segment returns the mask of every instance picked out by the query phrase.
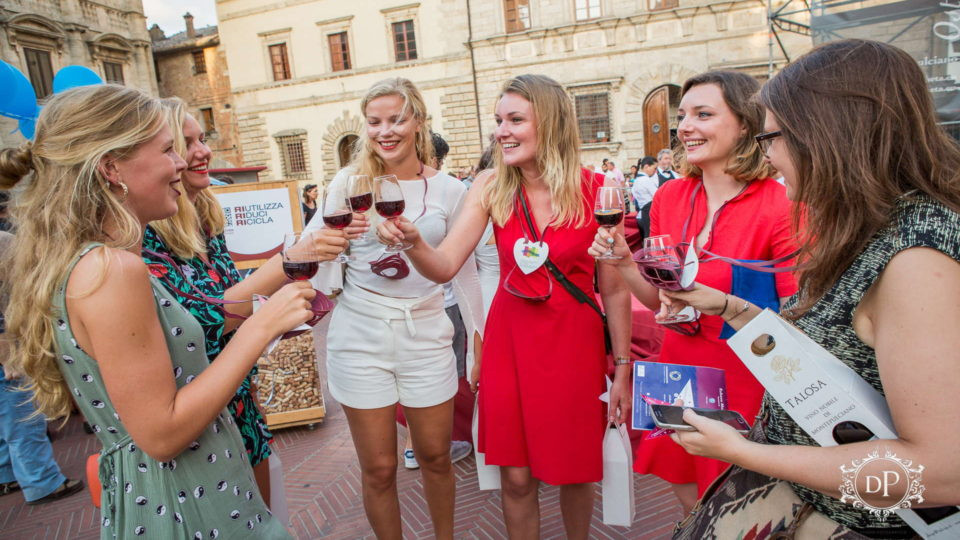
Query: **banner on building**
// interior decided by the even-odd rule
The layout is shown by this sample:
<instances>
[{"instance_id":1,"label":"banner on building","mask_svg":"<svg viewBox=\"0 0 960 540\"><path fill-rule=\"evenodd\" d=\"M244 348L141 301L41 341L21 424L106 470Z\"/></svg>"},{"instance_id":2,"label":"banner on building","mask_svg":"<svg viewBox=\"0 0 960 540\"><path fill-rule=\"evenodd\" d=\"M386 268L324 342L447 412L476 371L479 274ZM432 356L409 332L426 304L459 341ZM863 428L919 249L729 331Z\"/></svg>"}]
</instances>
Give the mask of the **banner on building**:
<instances>
[{"instance_id":1,"label":"banner on building","mask_svg":"<svg viewBox=\"0 0 960 540\"><path fill-rule=\"evenodd\" d=\"M960 0L925 0L871 1L827 0L810 3L811 30L815 44L841 39L858 38L883 41L907 51L917 62L926 77L927 83L933 96L939 121L947 126L950 132L954 124L960 130Z\"/></svg>"}]
</instances>

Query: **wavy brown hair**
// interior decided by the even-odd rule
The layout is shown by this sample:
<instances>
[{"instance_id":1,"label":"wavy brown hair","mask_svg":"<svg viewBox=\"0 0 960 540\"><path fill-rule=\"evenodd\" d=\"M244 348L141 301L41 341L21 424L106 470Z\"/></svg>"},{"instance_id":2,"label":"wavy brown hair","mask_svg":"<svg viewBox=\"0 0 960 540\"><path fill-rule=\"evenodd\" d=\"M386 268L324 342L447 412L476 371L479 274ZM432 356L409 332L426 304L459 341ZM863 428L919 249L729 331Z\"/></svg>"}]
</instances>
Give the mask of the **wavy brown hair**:
<instances>
[{"instance_id":1,"label":"wavy brown hair","mask_svg":"<svg viewBox=\"0 0 960 540\"><path fill-rule=\"evenodd\" d=\"M904 51L881 42L861 40L842 40L821 45L792 62L762 88L758 100L777 120L797 177L792 180L793 198L797 203L793 215L796 226L802 223L801 256L805 263L799 277L801 297L793 316L798 316L824 295L863 250L877 232L892 222L898 200L911 191L923 193L960 213L960 149L937 124L933 102L917 62Z\"/></svg>"},{"instance_id":2,"label":"wavy brown hair","mask_svg":"<svg viewBox=\"0 0 960 540\"><path fill-rule=\"evenodd\" d=\"M721 89L724 101L745 129L744 133L735 146L733 156L724 172L734 177L737 181L745 183L770 176L772 169L764 159L764 155L752 136L762 131L763 121L763 109L754 99L761 86L755 78L743 73L732 71L709 71L695 76L685 81L681 91L681 99L691 89L697 86L709 84L717 85ZM703 177L700 168L688 162L684 145L679 143L674 150L678 170L685 176Z\"/></svg>"},{"instance_id":3,"label":"wavy brown hair","mask_svg":"<svg viewBox=\"0 0 960 540\"><path fill-rule=\"evenodd\" d=\"M159 101L138 90L110 84L75 88L56 94L47 101L37 120L35 141L0 151L0 188L11 188L27 178L22 191L18 184L12 212L17 228L10 261L5 263L4 284L10 290L10 302L5 314L12 348L9 357L3 360L14 372L26 374L25 389L31 392L38 411L50 417L68 416L72 406L71 395L55 360L53 296L66 278L68 266L82 248L90 242L101 242L116 249L128 249L139 244L143 234L139 221L110 191L108 182L99 169L100 160L107 155L122 160L131 157L141 145L154 137L165 124L164 111ZM105 250L98 256L102 271L98 283L102 282L109 261ZM103 229L106 222L114 223L111 236Z\"/></svg>"}]
</instances>

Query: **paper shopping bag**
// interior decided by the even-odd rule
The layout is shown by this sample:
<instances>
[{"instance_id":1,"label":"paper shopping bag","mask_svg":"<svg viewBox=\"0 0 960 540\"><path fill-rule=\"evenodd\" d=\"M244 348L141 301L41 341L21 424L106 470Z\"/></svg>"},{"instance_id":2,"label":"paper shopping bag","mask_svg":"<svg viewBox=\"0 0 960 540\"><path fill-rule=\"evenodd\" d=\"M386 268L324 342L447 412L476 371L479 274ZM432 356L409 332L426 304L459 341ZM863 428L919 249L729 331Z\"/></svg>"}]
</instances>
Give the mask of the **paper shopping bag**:
<instances>
[{"instance_id":1,"label":"paper shopping bag","mask_svg":"<svg viewBox=\"0 0 960 540\"><path fill-rule=\"evenodd\" d=\"M501 483L499 466L493 465L489 465L485 463L485 454L479 451L476 442L479 441L478 434L478 421L479 415L478 406L475 402L472 427L473 439L475 443L474 448L476 463L479 490L497 490L501 488Z\"/></svg>"},{"instance_id":2,"label":"paper shopping bag","mask_svg":"<svg viewBox=\"0 0 960 540\"><path fill-rule=\"evenodd\" d=\"M603 524L627 527L631 526L635 514L632 464L633 458L629 435L625 424L617 425L610 423L604 437L603 444L603 469L602 494Z\"/></svg>"},{"instance_id":3,"label":"paper shopping bag","mask_svg":"<svg viewBox=\"0 0 960 540\"><path fill-rule=\"evenodd\" d=\"M834 429L839 423L858 422L871 431L877 439L893 439L897 437L887 402L883 396L857 373L797 328L782 319L767 308L728 339L728 344L769 393L801 428L821 446L835 446L842 442ZM960 511L957 506L933 509L911 510L897 510L896 514L924 538L960 538Z\"/></svg>"},{"instance_id":4,"label":"paper shopping bag","mask_svg":"<svg viewBox=\"0 0 960 540\"><path fill-rule=\"evenodd\" d=\"M279 457L276 453L272 453L269 457L270 497L270 509L273 516L277 519L285 526L289 523L289 517L285 491L283 470L281 461Z\"/></svg>"}]
</instances>

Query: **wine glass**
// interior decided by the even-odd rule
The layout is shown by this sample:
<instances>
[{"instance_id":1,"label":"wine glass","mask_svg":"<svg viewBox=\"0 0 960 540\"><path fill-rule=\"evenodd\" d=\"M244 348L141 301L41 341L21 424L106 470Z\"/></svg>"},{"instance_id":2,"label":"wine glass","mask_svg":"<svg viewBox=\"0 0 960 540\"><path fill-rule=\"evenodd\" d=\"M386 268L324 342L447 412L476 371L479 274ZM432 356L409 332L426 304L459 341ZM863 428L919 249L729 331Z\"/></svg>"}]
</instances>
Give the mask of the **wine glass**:
<instances>
[{"instance_id":1,"label":"wine glass","mask_svg":"<svg viewBox=\"0 0 960 540\"><path fill-rule=\"evenodd\" d=\"M290 279L296 281L307 280L313 277L318 271L320 254L316 249L311 238L312 233L290 233L285 235L283 247L281 254L284 274ZM280 339L286 339L294 337L306 331L332 310L333 304L327 297L318 291L310 306L315 316L306 323L307 327L297 327L283 334ZM262 304L268 300L268 296L254 295Z\"/></svg>"},{"instance_id":2,"label":"wine glass","mask_svg":"<svg viewBox=\"0 0 960 540\"><path fill-rule=\"evenodd\" d=\"M386 219L391 219L396 221L398 217L402 215L405 209L405 200L396 175L385 175L374 178L375 209L380 216ZM389 246L384 250L388 253L396 253L411 248L412 244L405 242L400 242Z\"/></svg>"},{"instance_id":3,"label":"wine glass","mask_svg":"<svg viewBox=\"0 0 960 540\"><path fill-rule=\"evenodd\" d=\"M289 233L284 235L284 242L281 255L283 271L288 278L295 281L311 279L319 269L319 254L313 245L311 233Z\"/></svg>"},{"instance_id":4,"label":"wine glass","mask_svg":"<svg viewBox=\"0 0 960 540\"><path fill-rule=\"evenodd\" d=\"M684 290L681 281L684 266L678 246L673 243L672 237L668 234L647 237L644 241L643 255L637 262L645 279L657 288L672 291ZM677 313L657 322L666 325L671 325L696 321L699 317L700 313L690 306Z\"/></svg>"},{"instance_id":5,"label":"wine glass","mask_svg":"<svg viewBox=\"0 0 960 540\"><path fill-rule=\"evenodd\" d=\"M330 185L325 193L322 211L322 218L325 225L330 228L340 230L349 226L353 218L353 212L347 190L344 186L336 186ZM341 253L332 261L341 263L350 261L355 258Z\"/></svg>"},{"instance_id":6,"label":"wine glass","mask_svg":"<svg viewBox=\"0 0 960 540\"><path fill-rule=\"evenodd\" d=\"M365 175L351 175L348 179L348 192L349 202L353 212L364 213L368 211L373 205L373 191L369 176ZM356 238L362 240L368 238L365 232Z\"/></svg>"},{"instance_id":7,"label":"wine glass","mask_svg":"<svg viewBox=\"0 0 960 540\"><path fill-rule=\"evenodd\" d=\"M614 234L612 230L622 222L624 213L623 193L621 188L612 186L603 186L598 189L594 212L595 219L600 226L606 228L611 235ZM621 257L614 254L612 245L607 252L596 257L598 259L620 259Z\"/></svg>"}]
</instances>

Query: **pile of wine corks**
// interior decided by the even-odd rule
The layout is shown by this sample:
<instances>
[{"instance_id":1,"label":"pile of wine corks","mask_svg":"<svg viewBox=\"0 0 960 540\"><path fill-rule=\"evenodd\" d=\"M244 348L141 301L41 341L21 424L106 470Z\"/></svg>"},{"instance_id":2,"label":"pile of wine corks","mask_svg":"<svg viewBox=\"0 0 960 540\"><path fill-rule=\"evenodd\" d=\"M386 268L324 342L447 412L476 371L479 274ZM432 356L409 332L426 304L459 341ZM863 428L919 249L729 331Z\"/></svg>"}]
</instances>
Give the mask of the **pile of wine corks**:
<instances>
[{"instance_id":1,"label":"pile of wine corks","mask_svg":"<svg viewBox=\"0 0 960 540\"><path fill-rule=\"evenodd\" d=\"M268 355L259 359L258 391L260 403L265 413L287 412L322 406L322 397L313 338L311 332L306 332L296 337L280 341L279 345Z\"/></svg>"}]
</instances>

